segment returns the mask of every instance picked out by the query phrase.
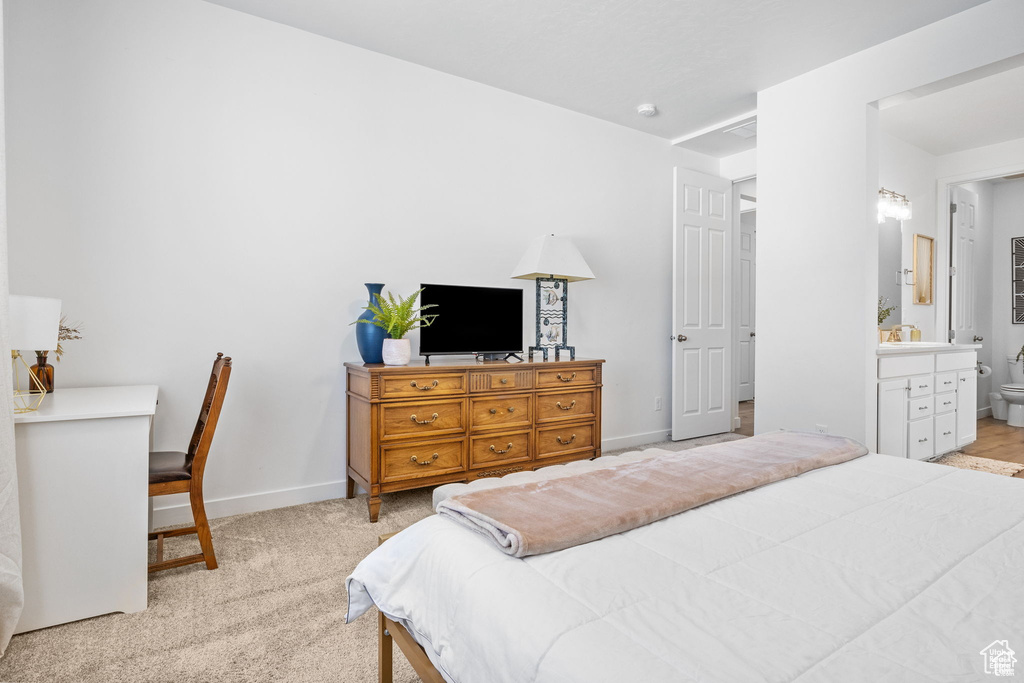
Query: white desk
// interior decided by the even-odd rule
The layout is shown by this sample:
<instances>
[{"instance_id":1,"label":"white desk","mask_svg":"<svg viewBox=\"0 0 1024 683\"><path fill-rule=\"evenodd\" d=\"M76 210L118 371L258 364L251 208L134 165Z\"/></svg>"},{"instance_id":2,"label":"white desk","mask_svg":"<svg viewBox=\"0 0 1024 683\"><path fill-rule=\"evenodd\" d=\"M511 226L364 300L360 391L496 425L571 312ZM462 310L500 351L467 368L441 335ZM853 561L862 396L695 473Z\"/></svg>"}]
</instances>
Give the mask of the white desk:
<instances>
[{"instance_id":1,"label":"white desk","mask_svg":"<svg viewBox=\"0 0 1024 683\"><path fill-rule=\"evenodd\" d=\"M150 427L156 406L158 386L141 386L59 389L47 396L39 410L15 416L16 455L22 535L25 605L16 632L28 631L112 612L137 612L147 607L148 456Z\"/></svg>"}]
</instances>

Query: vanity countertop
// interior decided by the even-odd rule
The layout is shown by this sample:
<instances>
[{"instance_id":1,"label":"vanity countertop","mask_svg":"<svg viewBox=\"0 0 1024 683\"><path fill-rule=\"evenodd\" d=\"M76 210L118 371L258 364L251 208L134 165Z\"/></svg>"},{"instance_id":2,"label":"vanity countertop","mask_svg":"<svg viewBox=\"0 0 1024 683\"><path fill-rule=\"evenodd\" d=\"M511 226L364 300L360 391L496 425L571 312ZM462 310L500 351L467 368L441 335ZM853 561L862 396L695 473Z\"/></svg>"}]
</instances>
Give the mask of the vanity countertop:
<instances>
[{"instance_id":1,"label":"vanity countertop","mask_svg":"<svg viewBox=\"0 0 1024 683\"><path fill-rule=\"evenodd\" d=\"M880 344L875 353L880 356L931 353L943 353L976 350L982 348L982 344L963 344L932 342L902 342L890 343L886 342Z\"/></svg>"}]
</instances>

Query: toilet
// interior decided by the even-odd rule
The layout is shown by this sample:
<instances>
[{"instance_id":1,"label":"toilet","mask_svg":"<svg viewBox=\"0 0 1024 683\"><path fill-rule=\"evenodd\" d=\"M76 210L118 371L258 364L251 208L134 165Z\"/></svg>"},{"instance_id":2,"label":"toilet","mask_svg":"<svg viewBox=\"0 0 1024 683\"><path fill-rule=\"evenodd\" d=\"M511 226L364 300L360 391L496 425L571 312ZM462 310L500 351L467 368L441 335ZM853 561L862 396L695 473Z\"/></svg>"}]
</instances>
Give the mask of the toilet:
<instances>
[{"instance_id":1,"label":"toilet","mask_svg":"<svg viewBox=\"0 0 1024 683\"><path fill-rule=\"evenodd\" d=\"M1018 363L1015 356L1007 356L1011 382L1000 386L1000 394L1008 405L1007 424L1016 427L1024 427L1024 363Z\"/></svg>"}]
</instances>

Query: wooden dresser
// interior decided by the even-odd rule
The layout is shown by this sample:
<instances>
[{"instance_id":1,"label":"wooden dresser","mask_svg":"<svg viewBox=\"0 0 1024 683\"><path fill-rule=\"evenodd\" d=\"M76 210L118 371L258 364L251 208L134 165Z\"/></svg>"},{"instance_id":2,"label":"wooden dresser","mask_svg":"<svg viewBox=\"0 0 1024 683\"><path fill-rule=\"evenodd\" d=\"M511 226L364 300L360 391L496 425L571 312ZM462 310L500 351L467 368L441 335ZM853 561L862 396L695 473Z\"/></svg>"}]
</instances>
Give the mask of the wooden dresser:
<instances>
[{"instance_id":1,"label":"wooden dresser","mask_svg":"<svg viewBox=\"0 0 1024 683\"><path fill-rule=\"evenodd\" d=\"M347 497L352 497L356 482L369 492L369 521L377 522L381 493L500 475L576 460L601 456L601 412L602 360L442 363L435 360L429 367L421 361L405 366L347 363Z\"/></svg>"}]
</instances>

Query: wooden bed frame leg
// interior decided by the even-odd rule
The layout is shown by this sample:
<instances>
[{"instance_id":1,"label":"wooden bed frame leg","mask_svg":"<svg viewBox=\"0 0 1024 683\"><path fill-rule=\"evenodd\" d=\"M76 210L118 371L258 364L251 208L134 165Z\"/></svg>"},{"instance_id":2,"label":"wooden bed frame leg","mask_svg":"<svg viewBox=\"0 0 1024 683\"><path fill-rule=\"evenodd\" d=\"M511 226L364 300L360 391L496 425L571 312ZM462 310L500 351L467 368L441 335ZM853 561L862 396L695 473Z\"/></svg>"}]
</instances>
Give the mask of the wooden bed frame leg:
<instances>
[{"instance_id":1,"label":"wooden bed frame leg","mask_svg":"<svg viewBox=\"0 0 1024 683\"><path fill-rule=\"evenodd\" d=\"M379 633L378 662L378 683L393 683L393 658L392 637L386 628L385 617L383 613L378 613Z\"/></svg>"}]
</instances>

